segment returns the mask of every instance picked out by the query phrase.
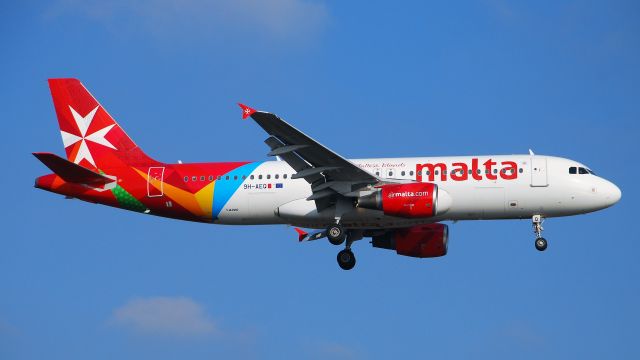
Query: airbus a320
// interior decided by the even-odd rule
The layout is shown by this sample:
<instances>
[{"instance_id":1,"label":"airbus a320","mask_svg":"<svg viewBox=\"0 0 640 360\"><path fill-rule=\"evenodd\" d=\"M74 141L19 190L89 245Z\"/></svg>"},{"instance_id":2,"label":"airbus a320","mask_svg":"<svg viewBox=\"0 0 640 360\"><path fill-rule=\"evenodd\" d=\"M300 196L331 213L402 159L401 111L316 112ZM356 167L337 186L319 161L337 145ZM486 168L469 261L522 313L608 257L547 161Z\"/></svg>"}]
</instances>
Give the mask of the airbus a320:
<instances>
[{"instance_id":1,"label":"airbus a320","mask_svg":"<svg viewBox=\"0 0 640 360\"><path fill-rule=\"evenodd\" d=\"M35 187L69 197L151 215L205 223L239 225L285 224L294 225L300 242L313 241L325 238L332 244L343 247L337 255L338 266L348 271L357 263L351 247L355 241L370 237L374 247L392 250L401 255L422 258L440 257L447 254L449 231L445 221L492 219L531 219L535 238L535 248L540 251L547 249L547 241L542 235L543 219L588 213L610 207L621 199L621 191L617 186L594 173L588 166L574 160L537 154L472 156L345 159L272 113L258 111L241 104L243 118L251 118L269 135L265 141L275 161L191 163L166 163L155 160L144 153L77 79L50 79L49 84L66 154L65 158L49 153L33 153L53 173L36 178Z\"/></svg>"}]
</instances>

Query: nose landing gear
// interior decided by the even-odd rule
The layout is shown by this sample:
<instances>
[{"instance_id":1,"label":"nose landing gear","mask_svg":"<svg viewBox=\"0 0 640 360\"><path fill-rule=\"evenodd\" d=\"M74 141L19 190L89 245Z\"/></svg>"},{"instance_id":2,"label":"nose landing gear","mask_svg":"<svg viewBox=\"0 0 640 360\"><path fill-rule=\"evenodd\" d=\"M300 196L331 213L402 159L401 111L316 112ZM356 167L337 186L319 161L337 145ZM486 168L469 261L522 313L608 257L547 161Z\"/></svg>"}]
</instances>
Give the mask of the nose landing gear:
<instances>
[{"instance_id":1,"label":"nose landing gear","mask_svg":"<svg viewBox=\"0 0 640 360\"><path fill-rule=\"evenodd\" d=\"M532 218L532 222L533 230L536 235L535 246L538 251L542 251L546 250L548 244L546 239L542 237L542 231L544 230L542 226L543 218L541 215L534 215Z\"/></svg>"}]
</instances>

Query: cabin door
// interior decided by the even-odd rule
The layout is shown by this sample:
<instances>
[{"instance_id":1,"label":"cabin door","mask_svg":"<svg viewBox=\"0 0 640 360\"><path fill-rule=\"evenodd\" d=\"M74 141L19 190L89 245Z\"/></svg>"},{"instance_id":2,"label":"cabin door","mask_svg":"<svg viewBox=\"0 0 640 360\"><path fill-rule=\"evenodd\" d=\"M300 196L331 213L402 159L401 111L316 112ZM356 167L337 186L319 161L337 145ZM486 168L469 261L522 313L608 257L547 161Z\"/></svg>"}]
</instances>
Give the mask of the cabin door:
<instances>
[{"instance_id":1,"label":"cabin door","mask_svg":"<svg viewBox=\"0 0 640 360\"><path fill-rule=\"evenodd\" d=\"M149 167L148 173L148 177L147 188L148 197L159 197L163 196L163 179L165 167Z\"/></svg>"},{"instance_id":2,"label":"cabin door","mask_svg":"<svg viewBox=\"0 0 640 360\"><path fill-rule=\"evenodd\" d=\"M533 155L531 158L530 165L531 163L531 187L543 187L548 186L547 165L547 158Z\"/></svg>"}]
</instances>

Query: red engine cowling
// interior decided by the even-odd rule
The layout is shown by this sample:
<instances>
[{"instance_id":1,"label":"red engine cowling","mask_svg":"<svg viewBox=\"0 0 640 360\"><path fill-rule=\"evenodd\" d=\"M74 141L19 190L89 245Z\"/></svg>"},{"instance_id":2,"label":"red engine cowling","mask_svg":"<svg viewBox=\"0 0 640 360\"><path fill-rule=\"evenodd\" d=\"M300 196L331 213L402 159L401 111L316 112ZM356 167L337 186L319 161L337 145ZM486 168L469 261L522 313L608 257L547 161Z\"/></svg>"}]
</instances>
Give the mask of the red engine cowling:
<instances>
[{"instance_id":1,"label":"red engine cowling","mask_svg":"<svg viewBox=\"0 0 640 360\"><path fill-rule=\"evenodd\" d=\"M358 207L381 210L387 215L410 218L435 216L437 214L438 192L438 185L431 183L412 183L408 184L388 184L380 186L377 191L372 194L362 197L358 201Z\"/></svg>"},{"instance_id":2,"label":"red engine cowling","mask_svg":"<svg viewBox=\"0 0 640 360\"><path fill-rule=\"evenodd\" d=\"M446 255L448 242L448 225L436 223L435 224L421 225L403 229L393 230L381 236L374 236L371 244L375 247L395 250L400 255L422 258L437 257Z\"/></svg>"}]
</instances>

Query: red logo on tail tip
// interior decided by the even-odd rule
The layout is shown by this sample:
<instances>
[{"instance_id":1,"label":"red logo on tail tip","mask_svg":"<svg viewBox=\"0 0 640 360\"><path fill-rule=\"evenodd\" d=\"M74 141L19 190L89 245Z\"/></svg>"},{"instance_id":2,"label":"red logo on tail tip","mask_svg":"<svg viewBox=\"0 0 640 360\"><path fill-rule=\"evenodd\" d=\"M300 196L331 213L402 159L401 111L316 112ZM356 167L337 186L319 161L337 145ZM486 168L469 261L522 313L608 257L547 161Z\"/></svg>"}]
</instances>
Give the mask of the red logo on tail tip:
<instances>
[{"instance_id":1,"label":"red logo on tail tip","mask_svg":"<svg viewBox=\"0 0 640 360\"><path fill-rule=\"evenodd\" d=\"M243 104L239 103L238 104L242 110L242 118L245 119L252 115L252 114L256 112L256 110Z\"/></svg>"}]
</instances>

